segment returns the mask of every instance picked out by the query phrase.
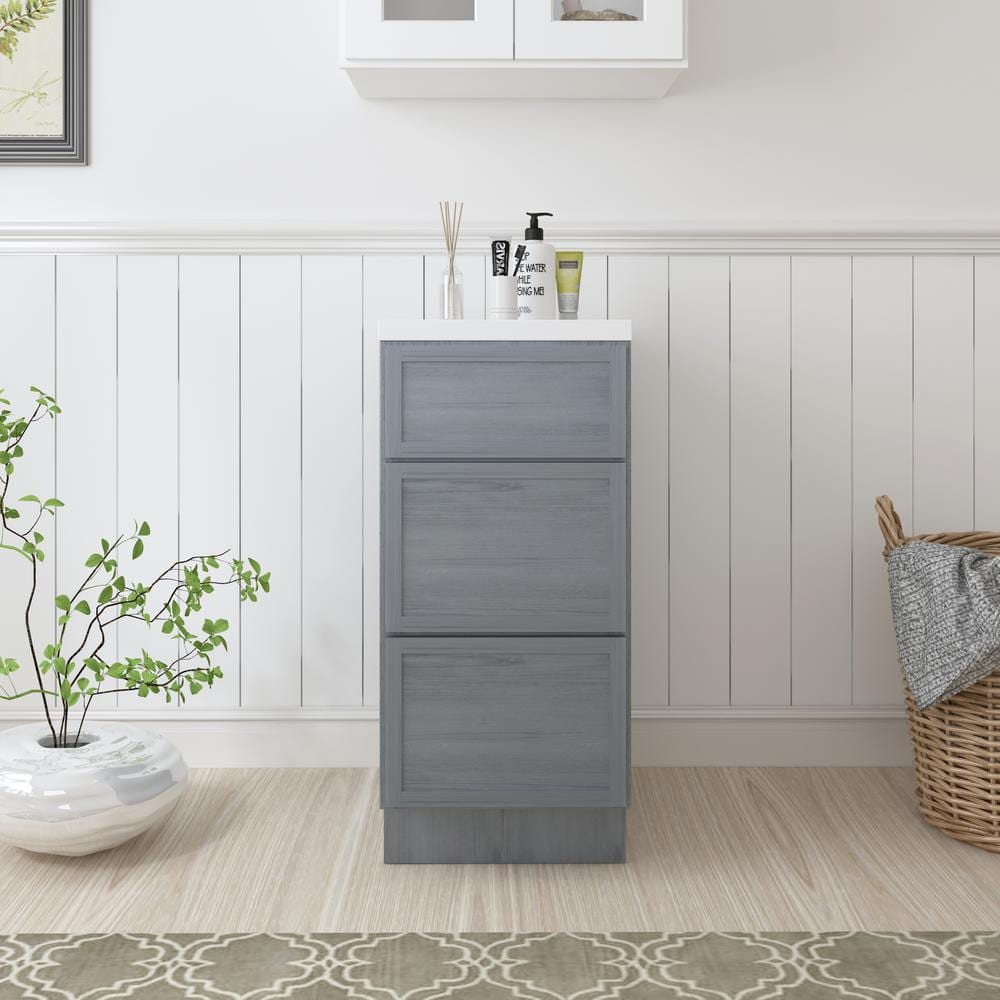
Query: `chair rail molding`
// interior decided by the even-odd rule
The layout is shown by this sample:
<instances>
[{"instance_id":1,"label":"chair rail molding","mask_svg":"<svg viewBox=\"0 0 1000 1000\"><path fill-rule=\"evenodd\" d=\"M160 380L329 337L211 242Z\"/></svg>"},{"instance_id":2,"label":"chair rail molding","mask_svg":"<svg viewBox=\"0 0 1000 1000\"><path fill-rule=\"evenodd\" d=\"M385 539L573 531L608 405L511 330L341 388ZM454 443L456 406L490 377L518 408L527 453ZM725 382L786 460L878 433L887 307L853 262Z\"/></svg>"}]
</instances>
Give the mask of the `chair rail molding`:
<instances>
[{"instance_id":1,"label":"chair rail molding","mask_svg":"<svg viewBox=\"0 0 1000 1000\"><path fill-rule=\"evenodd\" d=\"M1000 253L1000 222L832 223L818 222L779 224L666 223L644 227L595 222L561 226L552 239L558 244L570 244L591 253L640 254L698 253L891 254ZM126 223L22 223L0 224L0 253L128 253L353 254L437 253L442 249L439 230L432 227L236 222L173 224L160 222ZM485 252L497 234L515 230L516 224L510 222L470 227L463 232L459 252Z\"/></svg>"}]
</instances>

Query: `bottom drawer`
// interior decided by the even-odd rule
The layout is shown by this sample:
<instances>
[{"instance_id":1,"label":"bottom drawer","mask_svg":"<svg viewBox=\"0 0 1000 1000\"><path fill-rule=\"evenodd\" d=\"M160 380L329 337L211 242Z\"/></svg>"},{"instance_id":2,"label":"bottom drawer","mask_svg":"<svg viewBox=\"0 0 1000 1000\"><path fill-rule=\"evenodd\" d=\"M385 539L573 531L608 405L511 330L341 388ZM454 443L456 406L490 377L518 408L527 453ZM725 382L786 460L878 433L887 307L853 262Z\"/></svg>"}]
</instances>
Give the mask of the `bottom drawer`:
<instances>
[{"instance_id":1,"label":"bottom drawer","mask_svg":"<svg viewBox=\"0 0 1000 1000\"><path fill-rule=\"evenodd\" d=\"M397 638L385 640L383 663L383 722L382 787L383 805L578 806L625 806L627 795L626 639L622 638L503 638Z\"/></svg>"}]
</instances>

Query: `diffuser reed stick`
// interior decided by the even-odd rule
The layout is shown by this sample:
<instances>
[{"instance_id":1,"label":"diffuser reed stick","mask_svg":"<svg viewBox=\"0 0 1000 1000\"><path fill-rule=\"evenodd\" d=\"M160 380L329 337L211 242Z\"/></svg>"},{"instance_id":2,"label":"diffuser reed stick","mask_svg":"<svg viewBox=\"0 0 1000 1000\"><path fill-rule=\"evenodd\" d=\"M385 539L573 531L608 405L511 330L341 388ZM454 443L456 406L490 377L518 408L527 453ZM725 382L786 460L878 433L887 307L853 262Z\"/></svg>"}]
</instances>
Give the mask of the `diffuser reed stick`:
<instances>
[{"instance_id":1,"label":"diffuser reed stick","mask_svg":"<svg viewBox=\"0 0 1000 1000\"><path fill-rule=\"evenodd\" d=\"M454 279L455 267L455 260L464 209L464 202L443 202L439 203L448 258L448 267L449 273Z\"/></svg>"},{"instance_id":2,"label":"diffuser reed stick","mask_svg":"<svg viewBox=\"0 0 1000 1000\"><path fill-rule=\"evenodd\" d=\"M444 274L442 288L441 316L445 319L463 319L463 310L461 277L455 266L455 261L464 210L464 202L440 202L439 207L443 229L448 261L447 268Z\"/></svg>"}]
</instances>

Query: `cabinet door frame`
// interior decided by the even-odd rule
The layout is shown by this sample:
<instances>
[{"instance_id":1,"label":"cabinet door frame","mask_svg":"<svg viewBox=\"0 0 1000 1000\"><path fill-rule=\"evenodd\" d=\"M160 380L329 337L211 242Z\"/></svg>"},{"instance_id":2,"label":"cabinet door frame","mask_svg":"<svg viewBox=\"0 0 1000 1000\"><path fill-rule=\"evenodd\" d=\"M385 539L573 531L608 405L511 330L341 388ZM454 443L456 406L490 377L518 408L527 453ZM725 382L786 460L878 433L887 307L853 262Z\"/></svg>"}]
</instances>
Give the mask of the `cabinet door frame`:
<instances>
[{"instance_id":1,"label":"cabinet door frame","mask_svg":"<svg viewBox=\"0 0 1000 1000\"><path fill-rule=\"evenodd\" d=\"M515 0L515 60L604 60L682 61L686 59L687 0L645 0L644 20L637 22L567 22L552 19L552 8L549 0Z\"/></svg>"},{"instance_id":2,"label":"cabinet door frame","mask_svg":"<svg viewBox=\"0 0 1000 1000\"><path fill-rule=\"evenodd\" d=\"M567 343L449 342L387 342L382 344L383 456L388 461L423 459L447 460L468 458L502 461L545 459L587 461L614 461L627 459L628 425L629 343L620 341ZM541 433L523 439L489 442L470 438L462 443L414 443L403 440L403 366L408 362L456 364L465 361L479 363L567 364L607 364L609 380L608 436L606 440L582 440L547 443Z\"/></svg>"},{"instance_id":3,"label":"cabinet door frame","mask_svg":"<svg viewBox=\"0 0 1000 1000\"><path fill-rule=\"evenodd\" d=\"M382 732L381 795L383 808L415 806L548 807L627 807L629 797L630 735L628 701L629 692L628 641L626 637L541 637L512 636L475 638L469 637L394 637L383 640L380 721ZM480 792L448 789L407 791L403 788L403 657L408 652L428 652L436 648L446 653L456 651L513 653L519 650L556 652L562 650L586 652L598 649L608 652L609 701L608 720L609 778L607 788L597 790L561 789L557 786L507 793L484 789Z\"/></svg>"},{"instance_id":4,"label":"cabinet door frame","mask_svg":"<svg viewBox=\"0 0 1000 1000\"><path fill-rule=\"evenodd\" d=\"M622 462L560 463L470 462L447 463L413 462L384 464L382 468L382 600L383 632L387 635L453 634L458 635L622 635L628 631L628 555L629 537L628 468ZM611 532L609 609L607 615L509 615L500 622L495 615L442 615L416 620L404 614L402 605L403 563L402 496L404 480L411 478L480 479L490 477L501 479L595 479L606 474L609 481L610 527Z\"/></svg>"},{"instance_id":5,"label":"cabinet door frame","mask_svg":"<svg viewBox=\"0 0 1000 1000\"><path fill-rule=\"evenodd\" d=\"M476 0L476 18L471 21L390 21L383 18L383 0L342 0L343 57L348 61L375 60L413 61L452 60L509 60L513 58L514 42L514 0Z\"/></svg>"}]
</instances>

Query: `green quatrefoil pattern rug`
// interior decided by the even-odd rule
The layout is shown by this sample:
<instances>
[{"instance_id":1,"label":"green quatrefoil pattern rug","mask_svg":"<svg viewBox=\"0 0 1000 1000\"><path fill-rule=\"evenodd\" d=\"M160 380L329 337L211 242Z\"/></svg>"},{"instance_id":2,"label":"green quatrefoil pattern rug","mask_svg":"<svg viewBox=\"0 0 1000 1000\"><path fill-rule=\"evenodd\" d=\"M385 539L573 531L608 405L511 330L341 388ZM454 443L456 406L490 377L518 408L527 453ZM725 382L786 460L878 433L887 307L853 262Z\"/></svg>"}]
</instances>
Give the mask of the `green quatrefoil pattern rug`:
<instances>
[{"instance_id":1,"label":"green quatrefoil pattern rug","mask_svg":"<svg viewBox=\"0 0 1000 1000\"><path fill-rule=\"evenodd\" d=\"M110 1000L130 996L147 1000L335 1000L340 997L355 1000L578 1000L678 998L697 1000L830 1000L841 997L862 1000L996 1000L1000 995L1000 933L695 933L664 935L646 933L422 934L212 935L29 935L0 938L0 1000Z\"/></svg>"}]
</instances>

